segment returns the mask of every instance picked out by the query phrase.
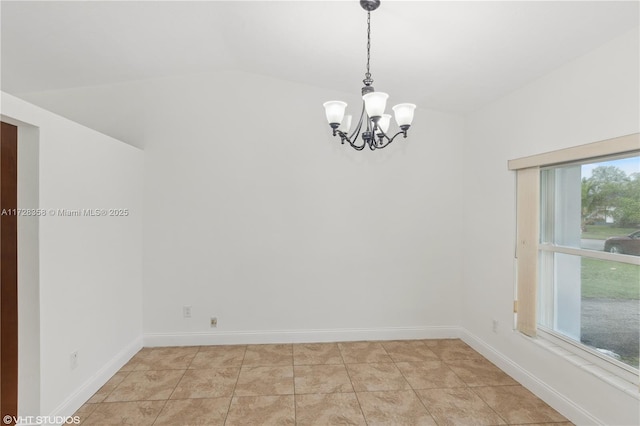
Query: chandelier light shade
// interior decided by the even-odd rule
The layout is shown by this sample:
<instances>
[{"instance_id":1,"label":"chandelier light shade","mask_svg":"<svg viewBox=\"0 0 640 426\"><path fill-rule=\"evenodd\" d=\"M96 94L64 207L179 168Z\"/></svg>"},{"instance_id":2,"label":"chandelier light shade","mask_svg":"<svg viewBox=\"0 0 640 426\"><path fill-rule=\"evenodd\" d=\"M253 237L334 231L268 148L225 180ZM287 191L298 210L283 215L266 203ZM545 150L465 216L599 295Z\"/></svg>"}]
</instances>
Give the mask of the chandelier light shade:
<instances>
[{"instance_id":1,"label":"chandelier light shade","mask_svg":"<svg viewBox=\"0 0 640 426\"><path fill-rule=\"evenodd\" d=\"M394 112L396 121L399 127L405 126L410 126L413 120L414 112L416 105L409 103L399 104L391 108Z\"/></svg>"},{"instance_id":2,"label":"chandelier light shade","mask_svg":"<svg viewBox=\"0 0 640 426\"><path fill-rule=\"evenodd\" d=\"M389 114L382 114L377 124L378 124L379 129L381 129L383 133L387 133L389 128L391 119L391 115Z\"/></svg>"},{"instance_id":3,"label":"chandelier light shade","mask_svg":"<svg viewBox=\"0 0 640 426\"><path fill-rule=\"evenodd\" d=\"M329 101L324 103L325 111L328 122L333 124L337 123L339 124L342 122L347 104L341 101Z\"/></svg>"},{"instance_id":4,"label":"chandelier light shade","mask_svg":"<svg viewBox=\"0 0 640 426\"><path fill-rule=\"evenodd\" d=\"M367 114L371 119L375 118L379 118L384 112L386 104L388 98L388 94L383 92L371 92L363 95L363 99L365 107Z\"/></svg>"},{"instance_id":5,"label":"chandelier light shade","mask_svg":"<svg viewBox=\"0 0 640 426\"><path fill-rule=\"evenodd\" d=\"M371 36L370 13L378 8L381 0L360 0L361 7L367 11L367 60L365 77L363 81L364 85L361 92L363 101L362 110L357 124L353 132L349 134L352 123L352 115L345 115L347 104L341 101L328 101L323 104L327 120L333 131L333 136L340 136L342 145L347 141L355 150L362 150L367 146L372 150L383 148L389 145L401 134L405 139L414 117L415 104L407 103L398 104L392 107L395 116L395 120L400 130L392 136L388 136L391 119L391 114L385 114L386 105L389 95L383 92L376 92L372 85L373 81L370 71L370 54ZM358 142L358 137L362 133L362 142Z\"/></svg>"},{"instance_id":6,"label":"chandelier light shade","mask_svg":"<svg viewBox=\"0 0 640 426\"><path fill-rule=\"evenodd\" d=\"M350 115L345 115L338 128L338 130L339 130L345 133L348 133L350 129L352 120L352 116Z\"/></svg>"}]
</instances>

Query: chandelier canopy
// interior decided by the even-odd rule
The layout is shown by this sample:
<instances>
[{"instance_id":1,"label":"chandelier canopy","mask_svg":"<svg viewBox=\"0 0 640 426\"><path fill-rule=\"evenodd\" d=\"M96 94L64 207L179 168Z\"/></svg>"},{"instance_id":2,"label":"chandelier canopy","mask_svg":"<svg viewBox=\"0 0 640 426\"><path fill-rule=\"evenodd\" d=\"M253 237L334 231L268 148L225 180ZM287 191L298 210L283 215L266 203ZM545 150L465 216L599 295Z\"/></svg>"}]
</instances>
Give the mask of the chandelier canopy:
<instances>
[{"instance_id":1,"label":"chandelier canopy","mask_svg":"<svg viewBox=\"0 0 640 426\"><path fill-rule=\"evenodd\" d=\"M363 81L364 85L362 92L363 105L359 120L353 132L349 134L352 122L352 115L345 115L347 104L341 101L328 101L323 104L328 122L333 131L333 136L340 136L342 145L347 141L355 150L362 150L366 145L372 150L384 148L390 144L398 136L402 134L405 139L413 119L416 105L409 103L398 104L393 107L396 122L400 130L390 138L387 134L390 125L391 115L384 112L389 94L382 92L376 92L372 85L373 81L370 71L370 57L371 35L370 12L380 7L380 0L360 0L360 4L367 13L367 60L365 77ZM362 131L362 143L357 142L358 136Z\"/></svg>"}]
</instances>

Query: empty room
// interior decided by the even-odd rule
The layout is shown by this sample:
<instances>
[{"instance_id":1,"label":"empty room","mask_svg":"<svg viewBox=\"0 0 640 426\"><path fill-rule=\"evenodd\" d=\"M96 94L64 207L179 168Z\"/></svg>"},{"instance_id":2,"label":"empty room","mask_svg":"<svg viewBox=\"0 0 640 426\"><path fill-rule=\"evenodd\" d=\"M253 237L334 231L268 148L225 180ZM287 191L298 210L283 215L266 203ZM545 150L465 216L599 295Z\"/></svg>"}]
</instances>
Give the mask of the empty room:
<instances>
[{"instance_id":1,"label":"empty room","mask_svg":"<svg viewBox=\"0 0 640 426\"><path fill-rule=\"evenodd\" d=\"M0 188L1 251L0 416L6 425L484 425L640 425L640 2L636 1L32 1L1 1L0 6Z\"/></svg>"}]
</instances>

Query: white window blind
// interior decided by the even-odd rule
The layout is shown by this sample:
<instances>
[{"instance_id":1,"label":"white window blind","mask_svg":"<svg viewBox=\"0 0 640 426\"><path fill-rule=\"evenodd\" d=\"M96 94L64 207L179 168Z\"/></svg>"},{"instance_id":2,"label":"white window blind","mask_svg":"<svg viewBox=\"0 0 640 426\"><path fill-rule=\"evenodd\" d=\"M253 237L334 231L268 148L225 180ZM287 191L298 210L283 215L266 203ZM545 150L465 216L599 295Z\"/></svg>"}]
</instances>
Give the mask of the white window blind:
<instances>
[{"instance_id":1,"label":"white window blind","mask_svg":"<svg viewBox=\"0 0 640 426\"><path fill-rule=\"evenodd\" d=\"M517 264L517 330L529 336L536 336L536 314L538 271L539 207L540 175L538 166L517 170L517 246L516 250Z\"/></svg>"}]
</instances>

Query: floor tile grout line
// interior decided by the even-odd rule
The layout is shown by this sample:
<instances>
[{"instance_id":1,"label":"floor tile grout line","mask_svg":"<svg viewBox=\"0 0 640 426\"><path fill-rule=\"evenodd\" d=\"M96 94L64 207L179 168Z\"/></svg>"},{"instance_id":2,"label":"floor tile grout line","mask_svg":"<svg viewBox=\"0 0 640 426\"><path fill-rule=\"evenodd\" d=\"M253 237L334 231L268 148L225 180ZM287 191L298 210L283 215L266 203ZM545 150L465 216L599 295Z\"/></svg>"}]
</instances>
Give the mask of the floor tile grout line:
<instances>
[{"instance_id":1,"label":"floor tile grout line","mask_svg":"<svg viewBox=\"0 0 640 426\"><path fill-rule=\"evenodd\" d=\"M463 388L468 389L474 394L478 396L489 409L493 412L503 421L507 424L509 423L501 416L480 397L477 392L475 392L469 384L457 375L442 358L438 355L435 352L431 351L437 356L439 361L447 367L465 386ZM407 379L397 365L396 366L405 379L409 384L409 385L429 414L438 425L439 423L431 413L425 403L422 399L418 394L416 390ZM436 389L449 389L447 388L433 388ZM455 387L457 388L461 388L463 387Z\"/></svg>"},{"instance_id":2,"label":"floor tile grout line","mask_svg":"<svg viewBox=\"0 0 640 426\"><path fill-rule=\"evenodd\" d=\"M349 377L349 378L352 383L352 387L354 391L354 394L359 406L361 413L366 425L368 425L369 421L366 416L362 407L362 402L361 404L360 399L354 385L353 386L353 381L349 372L348 368L346 368L346 364L345 363L345 368ZM393 360L384 347L381 343L378 343L378 344L393 363ZM368 364L376 364L374 363L365 363Z\"/></svg>"},{"instance_id":3,"label":"floor tile grout line","mask_svg":"<svg viewBox=\"0 0 640 426\"><path fill-rule=\"evenodd\" d=\"M193 356L189 362L186 368L185 374L187 370L189 370L196 356L200 351L201 346L196 347L198 348L193 355Z\"/></svg>"},{"instance_id":4,"label":"floor tile grout line","mask_svg":"<svg viewBox=\"0 0 640 426\"><path fill-rule=\"evenodd\" d=\"M407 378L399 367L398 367L396 362L394 361L395 366L408 384L410 388L418 400L425 409L428 414L437 425L438 423L432 413L431 413L422 399L418 394L416 390L411 383Z\"/></svg>"},{"instance_id":5,"label":"floor tile grout line","mask_svg":"<svg viewBox=\"0 0 640 426\"><path fill-rule=\"evenodd\" d=\"M467 382L457 375L453 369L451 369L449 365L445 363L450 370L465 384L465 388L470 390L473 394L478 396L488 408L498 416L504 423L508 425L509 423L498 413L491 407L490 407L484 399L480 397L477 392L474 391L472 386L470 386ZM479 387L483 387L481 386L476 386Z\"/></svg>"},{"instance_id":6,"label":"floor tile grout line","mask_svg":"<svg viewBox=\"0 0 640 426\"><path fill-rule=\"evenodd\" d=\"M487 407L488 407L501 419L508 425L510 424L508 421L489 405L487 401L477 392L472 388L470 387L471 392L479 397Z\"/></svg>"},{"instance_id":7,"label":"floor tile grout line","mask_svg":"<svg viewBox=\"0 0 640 426\"><path fill-rule=\"evenodd\" d=\"M297 423L297 406L296 395L297 397L295 382L295 359L293 353L293 348L292 348L293 368L292 366L293 374L293 383L294 387L293 392L294 390L293 398L294 418L294 425L298 424Z\"/></svg>"},{"instance_id":8,"label":"floor tile grout line","mask_svg":"<svg viewBox=\"0 0 640 426\"><path fill-rule=\"evenodd\" d=\"M180 383L184 377L195 356L199 352L200 348L199 346L198 348L194 353L186 368L183 371L182 375L173 388L173 389L166 400L161 409L156 416L152 424L153 426L171 398L175 392ZM166 371L168 370L175 371L174 369L167 369L167 370L155 370L158 371ZM187 349L191 347L188 346L183 348ZM155 371L153 370L146 370L149 371Z\"/></svg>"},{"instance_id":9,"label":"floor tile grout line","mask_svg":"<svg viewBox=\"0 0 640 426\"><path fill-rule=\"evenodd\" d=\"M185 369L183 372L182 376L180 378L176 383L176 384L173 388L172 392L171 393L167 399L167 400L172 398L171 397L175 392L178 386L186 374L187 371L189 371Z\"/></svg>"},{"instance_id":10,"label":"floor tile grout line","mask_svg":"<svg viewBox=\"0 0 640 426\"><path fill-rule=\"evenodd\" d=\"M240 366L238 370L238 374L232 390L227 409L224 420L223 425L226 425L227 420L229 416L230 410L235 394L235 390L237 386L244 362L244 361L248 347L248 345L244 345L244 349L241 362L240 361Z\"/></svg>"},{"instance_id":11,"label":"floor tile grout line","mask_svg":"<svg viewBox=\"0 0 640 426\"><path fill-rule=\"evenodd\" d=\"M165 400L163 405L158 412L158 413L154 419L152 423L152 426L155 425L156 422L164 410L169 400L168 398L167 400Z\"/></svg>"},{"instance_id":12,"label":"floor tile grout line","mask_svg":"<svg viewBox=\"0 0 640 426\"><path fill-rule=\"evenodd\" d=\"M294 425L298 424L297 423L297 408L296 397L297 393L296 390L295 377L296 379L295 370L296 365L295 362L295 345L291 343L291 353L292 371L293 377L292 375L293 385L293 405Z\"/></svg>"},{"instance_id":13,"label":"floor tile grout line","mask_svg":"<svg viewBox=\"0 0 640 426\"><path fill-rule=\"evenodd\" d=\"M127 371L129 372L124 372L122 373L126 373L124 378L115 386L108 392L102 400L96 403L103 403L115 390L130 374L133 371ZM121 371L117 371L105 384L105 385L117 374ZM89 399L89 400L95 396L99 391L100 389L90 398Z\"/></svg>"}]
</instances>

